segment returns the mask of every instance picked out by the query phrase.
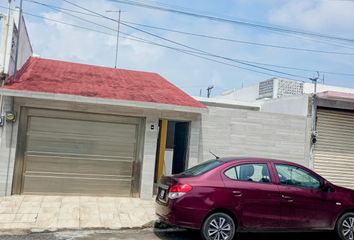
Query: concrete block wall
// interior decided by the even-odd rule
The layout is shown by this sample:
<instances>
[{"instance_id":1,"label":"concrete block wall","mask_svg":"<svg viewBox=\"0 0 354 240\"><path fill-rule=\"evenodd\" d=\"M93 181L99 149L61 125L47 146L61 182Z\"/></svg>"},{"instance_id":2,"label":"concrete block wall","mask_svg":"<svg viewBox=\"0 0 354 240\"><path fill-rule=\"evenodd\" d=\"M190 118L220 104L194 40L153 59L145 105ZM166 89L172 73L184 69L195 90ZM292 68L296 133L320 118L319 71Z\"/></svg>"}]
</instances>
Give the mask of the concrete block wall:
<instances>
[{"instance_id":1,"label":"concrete block wall","mask_svg":"<svg viewBox=\"0 0 354 240\"><path fill-rule=\"evenodd\" d=\"M208 114L203 114L201 124L202 128L200 144L200 158L204 160L212 159L214 157L208 152L211 151L220 156L243 156L266 157L287 160L309 166L309 157L308 148L306 147L308 134L307 122L307 117L273 113L268 113L256 111L235 109L231 108L211 107L210 105Z\"/></svg>"},{"instance_id":2,"label":"concrete block wall","mask_svg":"<svg viewBox=\"0 0 354 240\"><path fill-rule=\"evenodd\" d=\"M17 141L18 118L15 123L4 122L6 124L2 127L0 127L0 196L10 195L11 193L12 181L14 169L15 154ZM4 97L4 112L12 111L12 97ZM13 135L12 142L11 141L11 135Z\"/></svg>"},{"instance_id":3,"label":"concrete block wall","mask_svg":"<svg viewBox=\"0 0 354 240\"><path fill-rule=\"evenodd\" d=\"M196 165L200 162L201 159L199 159L199 151L201 127L201 115L198 115L190 124L190 132L189 145L188 164L188 168L189 168Z\"/></svg>"}]
</instances>

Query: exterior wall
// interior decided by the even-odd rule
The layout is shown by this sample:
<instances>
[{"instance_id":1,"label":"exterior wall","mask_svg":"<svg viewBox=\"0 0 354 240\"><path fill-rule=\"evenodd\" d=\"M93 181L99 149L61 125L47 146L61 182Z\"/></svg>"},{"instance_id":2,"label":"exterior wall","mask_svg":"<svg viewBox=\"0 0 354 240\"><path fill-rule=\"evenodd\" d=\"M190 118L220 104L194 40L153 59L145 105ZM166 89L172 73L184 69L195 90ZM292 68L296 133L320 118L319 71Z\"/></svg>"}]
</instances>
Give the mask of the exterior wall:
<instances>
[{"instance_id":1,"label":"exterior wall","mask_svg":"<svg viewBox=\"0 0 354 240\"><path fill-rule=\"evenodd\" d=\"M5 122L5 125L2 127L0 127L0 196L9 195L11 194L12 181L14 169L15 152L16 150L17 138L18 120L14 123ZM4 97L4 112L12 111L12 97ZM11 139L12 132L14 137L12 139L12 144Z\"/></svg>"},{"instance_id":2,"label":"exterior wall","mask_svg":"<svg viewBox=\"0 0 354 240\"><path fill-rule=\"evenodd\" d=\"M261 112L280 113L293 115L302 116L308 116L309 114L309 96L307 95L301 95L299 96L286 96L276 99L269 100L262 102L261 107Z\"/></svg>"},{"instance_id":3,"label":"exterior wall","mask_svg":"<svg viewBox=\"0 0 354 240\"><path fill-rule=\"evenodd\" d=\"M217 99L219 98L222 99L236 100L241 101L251 102L249 101L254 101L258 98L259 94L259 84L256 84L251 86L239 89L235 89L225 92L218 96L213 97Z\"/></svg>"},{"instance_id":4,"label":"exterior wall","mask_svg":"<svg viewBox=\"0 0 354 240\"><path fill-rule=\"evenodd\" d=\"M139 153L141 174L140 179L140 197L146 199L151 199L153 191L155 164L156 148L158 137L158 125L159 119L163 119L190 121L191 125L189 151L188 156L190 160L189 166L195 165L198 161L199 151L200 114L174 111L165 111L150 109L137 108L116 106L78 103L70 102L46 100L44 105L44 100L24 98L16 98L15 104L17 113L20 114L20 107L36 107L40 108L64 110L84 112L120 115L127 116L141 117L145 119L145 133L141 140L144 149ZM17 130L18 122L16 120L13 137L13 142L9 173L7 175L7 167L9 156L8 152L10 135L7 127L9 124L6 125L5 135L3 131L2 135L0 161L0 195L11 195L12 178L14 170L13 168L15 156L15 149L17 141ZM8 175L7 191L5 191L5 183ZM151 125L154 125L154 129L151 131ZM6 97L8 102L10 97Z\"/></svg>"},{"instance_id":5,"label":"exterior wall","mask_svg":"<svg viewBox=\"0 0 354 240\"><path fill-rule=\"evenodd\" d=\"M307 145L308 131L307 125L308 121L308 117L294 116L281 114L217 107L209 107L209 114L203 114L202 119L202 127L200 151L200 159L207 160L213 158L209 151L213 152L219 156L245 156L266 157L293 161L304 165L309 166L310 157Z\"/></svg>"},{"instance_id":6,"label":"exterior wall","mask_svg":"<svg viewBox=\"0 0 354 240\"><path fill-rule=\"evenodd\" d=\"M321 92L330 91L334 91L346 93L354 93L354 89L353 88L349 88L334 86L321 84L317 84L317 93ZM306 94L310 94L314 93L314 84L310 83L304 83L304 93Z\"/></svg>"},{"instance_id":7,"label":"exterior wall","mask_svg":"<svg viewBox=\"0 0 354 240\"><path fill-rule=\"evenodd\" d=\"M5 73L10 75L14 74L15 64L16 45L13 46L13 42L17 42L18 29L19 17L19 8L14 11L10 12L10 15L8 31L7 33L7 16L5 19L3 26L3 31L1 43L0 56L0 64L3 68L1 70ZM24 18L22 18L20 30L19 48L19 52L17 65L17 69L20 69L31 55L33 54L33 52Z\"/></svg>"},{"instance_id":8,"label":"exterior wall","mask_svg":"<svg viewBox=\"0 0 354 240\"><path fill-rule=\"evenodd\" d=\"M254 102L261 98L271 98L275 99L283 95L285 96L306 94L310 94L314 93L314 84L280 78L275 78L263 81L264 82L273 82L273 93L265 94L260 97L259 90L260 83L248 87L237 89L233 89L225 92L218 96L213 97L213 99L225 99L241 101ZM317 84L317 93L321 92L330 91L334 91L348 93L354 93L354 88L348 88L328 85L322 84Z\"/></svg>"}]
</instances>

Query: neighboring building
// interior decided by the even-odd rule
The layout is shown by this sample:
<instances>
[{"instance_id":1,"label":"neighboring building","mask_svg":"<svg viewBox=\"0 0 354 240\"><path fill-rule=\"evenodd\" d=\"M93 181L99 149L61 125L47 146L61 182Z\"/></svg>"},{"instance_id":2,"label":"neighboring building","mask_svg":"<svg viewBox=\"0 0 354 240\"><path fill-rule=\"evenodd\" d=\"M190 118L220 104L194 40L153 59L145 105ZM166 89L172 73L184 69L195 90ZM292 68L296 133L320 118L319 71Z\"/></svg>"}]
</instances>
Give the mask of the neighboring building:
<instances>
[{"instance_id":1,"label":"neighboring building","mask_svg":"<svg viewBox=\"0 0 354 240\"><path fill-rule=\"evenodd\" d=\"M296 96L306 94L310 94L314 93L314 84L310 83L279 78L271 78L271 79L259 82L259 83L251 86L239 89L235 89L223 92L221 95L214 97L219 98L232 100L253 102L259 100L263 101L264 100L275 99L280 98L284 96ZM321 84L317 84L317 92L332 91L342 92L349 93L354 93L354 89L327 85Z\"/></svg>"},{"instance_id":2,"label":"neighboring building","mask_svg":"<svg viewBox=\"0 0 354 240\"><path fill-rule=\"evenodd\" d=\"M0 53L0 72L9 75L13 75L15 71L15 59L17 44L18 33L18 29L20 29L19 51L17 63L17 69L20 69L25 63L29 57L33 55L33 52L24 18L20 21L19 13L19 9L17 7L14 12L10 10L8 16L4 16L3 23L2 27L3 31L1 38ZM21 26L19 28L19 22L21 22Z\"/></svg>"},{"instance_id":3,"label":"neighboring building","mask_svg":"<svg viewBox=\"0 0 354 240\"><path fill-rule=\"evenodd\" d=\"M354 189L354 93L327 91L316 94L316 102L313 104L313 96L308 94L282 97L265 101L243 102L217 98L198 100L208 106L209 112L202 115L201 140L200 149L205 159L209 150L219 155L240 155L270 157L289 160L302 164L313 169L325 177L330 181L336 184ZM313 120L312 110L315 106L315 126Z\"/></svg>"},{"instance_id":4,"label":"neighboring building","mask_svg":"<svg viewBox=\"0 0 354 240\"><path fill-rule=\"evenodd\" d=\"M317 103L317 122L316 126L317 134L317 141L314 146L312 167L318 172L323 175L329 180L342 186L345 186L354 189L354 106L354 94L350 93L327 91L328 92L319 93Z\"/></svg>"},{"instance_id":5,"label":"neighboring building","mask_svg":"<svg viewBox=\"0 0 354 240\"><path fill-rule=\"evenodd\" d=\"M208 113L202 114L201 126L200 155L200 159L208 159L213 158L209 151L220 156L247 156L264 157L280 159L284 159L308 166L310 162L310 156L309 145L311 130L309 128L310 117L306 116L299 116L287 114L262 112L259 105L245 102L235 102L231 100L203 98L195 98L208 107Z\"/></svg>"}]
</instances>

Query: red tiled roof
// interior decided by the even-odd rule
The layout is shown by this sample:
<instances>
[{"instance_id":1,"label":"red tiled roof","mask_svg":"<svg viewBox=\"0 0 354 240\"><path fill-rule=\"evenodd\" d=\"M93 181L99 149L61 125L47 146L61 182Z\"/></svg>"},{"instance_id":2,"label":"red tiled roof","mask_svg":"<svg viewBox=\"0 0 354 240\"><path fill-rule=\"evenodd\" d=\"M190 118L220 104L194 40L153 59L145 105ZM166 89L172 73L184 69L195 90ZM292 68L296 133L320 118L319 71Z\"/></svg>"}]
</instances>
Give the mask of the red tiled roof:
<instances>
[{"instance_id":1,"label":"red tiled roof","mask_svg":"<svg viewBox=\"0 0 354 240\"><path fill-rule=\"evenodd\" d=\"M31 57L18 73L15 80L10 79L4 87L6 89L30 91L51 93L55 93L93 97L134 101L176 105L201 108L205 108L205 106L159 75L155 73L118 69L82 64Z\"/></svg>"}]
</instances>

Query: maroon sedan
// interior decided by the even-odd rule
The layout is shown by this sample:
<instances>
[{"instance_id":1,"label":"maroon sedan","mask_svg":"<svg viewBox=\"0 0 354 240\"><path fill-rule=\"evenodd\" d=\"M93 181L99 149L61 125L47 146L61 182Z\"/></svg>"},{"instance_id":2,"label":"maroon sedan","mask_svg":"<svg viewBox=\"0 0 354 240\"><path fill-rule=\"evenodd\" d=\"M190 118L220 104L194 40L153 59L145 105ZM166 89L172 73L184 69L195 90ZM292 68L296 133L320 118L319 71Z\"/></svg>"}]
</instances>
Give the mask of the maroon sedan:
<instances>
[{"instance_id":1,"label":"maroon sedan","mask_svg":"<svg viewBox=\"0 0 354 240\"><path fill-rule=\"evenodd\" d=\"M336 230L340 238L344 240L354 240L354 191L332 184L314 172L300 165L285 161L255 158L223 158L205 162L193 167L178 175L161 177L156 202L156 212L160 219L168 224L193 229L200 229L203 239L232 240L236 232L249 231L329 231Z\"/></svg>"}]
</instances>

